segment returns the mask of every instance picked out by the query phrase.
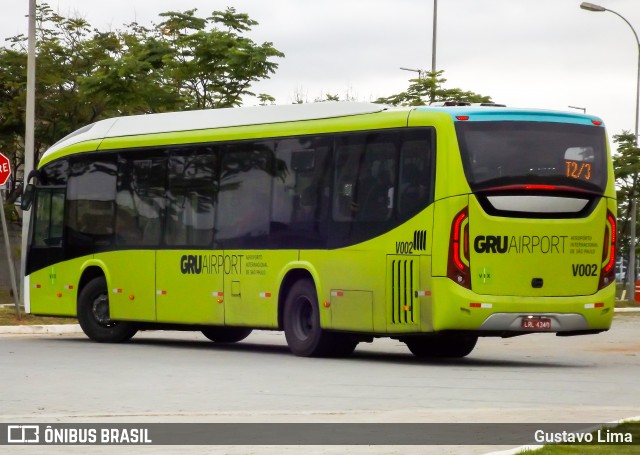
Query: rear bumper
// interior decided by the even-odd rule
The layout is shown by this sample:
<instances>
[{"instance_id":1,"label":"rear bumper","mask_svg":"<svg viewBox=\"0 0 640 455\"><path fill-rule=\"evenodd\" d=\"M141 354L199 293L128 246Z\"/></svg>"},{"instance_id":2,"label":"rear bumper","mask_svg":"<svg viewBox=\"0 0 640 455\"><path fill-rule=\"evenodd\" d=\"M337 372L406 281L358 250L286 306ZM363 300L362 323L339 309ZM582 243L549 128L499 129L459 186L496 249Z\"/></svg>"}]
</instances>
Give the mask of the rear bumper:
<instances>
[{"instance_id":1,"label":"rear bumper","mask_svg":"<svg viewBox=\"0 0 640 455\"><path fill-rule=\"evenodd\" d=\"M445 277L433 277L432 314L433 327L434 331L449 330L467 330L496 333L507 332L512 334L538 332L553 332L561 334L565 332L595 332L609 329L613 318L615 298L615 285L611 285L593 295L562 297L533 297L481 295L462 287ZM551 326L543 330L522 329L522 319L530 316L551 319Z\"/></svg>"}]
</instances>

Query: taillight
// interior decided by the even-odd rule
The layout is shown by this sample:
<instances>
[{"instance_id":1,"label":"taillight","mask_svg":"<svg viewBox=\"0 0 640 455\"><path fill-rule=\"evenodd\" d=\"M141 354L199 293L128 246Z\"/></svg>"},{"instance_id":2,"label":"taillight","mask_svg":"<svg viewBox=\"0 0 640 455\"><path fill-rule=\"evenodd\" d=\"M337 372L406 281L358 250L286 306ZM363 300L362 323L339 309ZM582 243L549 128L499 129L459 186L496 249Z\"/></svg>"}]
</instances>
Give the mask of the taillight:
<instances>
[{"instance_id":1,"label":"taillight","mask_svg":"<svg viewBox=\"0 0 640 455\"><path fill-rule=\"evenodd\" d=\"M609 211L607 211L605 234L603 245L602 264L598 289L602 289L615 281L615 262L616 240L616 220L614 215Z\"/></svg>"},{"instance_id":2,"label":"taillight","mask_svg":"<svg viewBox=\"0 0 640 455\"><path fill-rule=\"evenodd\" d=\"M470 289L471 285L469 250L469 230L468 207L466 207L454 217L452 224L451 231L447 276L459 285Z\"/></svg>"}]
</instances>

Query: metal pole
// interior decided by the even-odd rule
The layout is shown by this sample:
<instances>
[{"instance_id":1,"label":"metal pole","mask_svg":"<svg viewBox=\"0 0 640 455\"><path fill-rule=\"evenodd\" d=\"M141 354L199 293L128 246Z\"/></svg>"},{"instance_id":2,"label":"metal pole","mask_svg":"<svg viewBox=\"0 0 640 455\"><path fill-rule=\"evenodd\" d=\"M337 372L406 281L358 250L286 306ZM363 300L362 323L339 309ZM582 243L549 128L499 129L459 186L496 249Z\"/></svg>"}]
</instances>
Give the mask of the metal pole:
<instances>
[{"instance_id":1,"label":"metal pole","mask_svg":"<svg viewBox=\"0 0 640 455\"><path fill-rule=\"evenodd\" d=\"M635 303L635 283L636 279L635 266L635 249L636 227L636 199L634 195L631 200L631 214L630 237L630 250L628 268L628 275L629 279L628 288L628 301L631 303Z\"/></svg>"},{"instance_id":2,"label":"metal pole","mask_svg":"<svg viewBox=\"0 0 640 455\"><path fill-rule=\"evenodd\" d=\"M433 33L432 42L432 72L435 73L436 71L436 55L437 21L437 0L433 0L434 4L433 15L433 25L432 29Z\"/></svg>"},{"instance_id":3,"label":"metal pole","mask_svg":"<svg viewBox=\"0 0 640 455\"><path fill-rule=\"evenodd\" d=\"M4 210L4 202L5 204L4 194L5 190L0 189L0 220L3 231L4 242L6 251L7 261L11 283L17 318L20 319L19 298L20 294L18 293L15 273L14 264L12 259L11 246L9 241L8 226Z\"/></svg>"},{"instance_id":4,"label":"metal pole","mask_svg":"<svg viewBox=\"0 0 640 455\"><path fill-rule=\"evenodd\" d=\"M431 69L433 78L435 83L436 62L437 34L437 0L433 0L433 19L432 34L432 65ZM435 85L430 92L430 103L433 103L435 100Z\"/></svg>"},{"instance_id":5,"label":"metal pole","mask_svg":"<svg viewBox=\"0 0 640 455\"><path fill-rule=\"evenodd\" d=\"M36 66L35 51L36 45L35 41L36 21L36 0L29 0L28 33L27 87L26 108L25 146L24 151L23 184L23 190L26 189L27 178L34 166L34 146L35 142L34 135L35 113L35 72ZM26 271L26 256L28 244L28 236L31 210L23 211L22 224L21 263L20 286L22 292L20 292L20 303L25 306L24 278Z\"/></svg>"}]
</instances>

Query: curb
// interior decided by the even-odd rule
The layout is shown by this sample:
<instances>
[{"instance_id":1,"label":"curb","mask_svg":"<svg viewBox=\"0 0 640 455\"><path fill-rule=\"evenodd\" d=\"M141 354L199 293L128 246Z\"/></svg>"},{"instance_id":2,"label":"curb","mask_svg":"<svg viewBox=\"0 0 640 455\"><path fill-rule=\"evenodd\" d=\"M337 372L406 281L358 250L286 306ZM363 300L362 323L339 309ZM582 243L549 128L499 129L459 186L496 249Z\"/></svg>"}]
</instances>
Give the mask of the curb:
<instances>
[{"instance_id":1,"label":"curb","mask_svg":"<svg viewBox=\"0 0 640 455\"><path fill-rule=\"evenodd\" d=\"M61 324L57 325L29 325L7 326L0 326L0 334L58 334L77 333L81 333L82 331L79 324Z\"/></svg>"}]
</instances>

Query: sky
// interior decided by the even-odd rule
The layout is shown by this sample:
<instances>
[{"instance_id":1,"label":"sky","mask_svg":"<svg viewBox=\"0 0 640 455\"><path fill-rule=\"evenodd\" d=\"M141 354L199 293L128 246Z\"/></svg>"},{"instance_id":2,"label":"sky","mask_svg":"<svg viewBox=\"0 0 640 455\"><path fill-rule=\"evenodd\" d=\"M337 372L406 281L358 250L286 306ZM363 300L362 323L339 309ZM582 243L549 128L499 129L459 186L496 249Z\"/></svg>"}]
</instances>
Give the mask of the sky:
<instances>
[{"instance_id":1,"label":"sky","mask_svg":"<svg viewBox=\"0 0 640 455\"><path fill-rule=\"evenodd\" d=\"M510 106L575 111L567 106L579 107L603 119L610 135L634 130L639 50L631 28L612 12L588 12L579 8L581 0L438 0L436 68L444 71L447 88L459 88L490 96L496 102ZM270 42L285 55L271 79L255 84L252 89L256 93L267 93L275 97L277 104L289 104L299 95L310 101L329 93L345 98L347 94L361 101L371 101L403 91L417 74L399 68L430 70L432 57L433 0L130 0L49 0L48 4L62 15L83 17L99 30L117 29L132 21L145 25L160 22L159 12L197 9L201 16L232 6L260 23L248 35L257 43ZM0 21L0 40L27 31L28 0L3 0ZM640 0L591 0L622 15L640 32ZM244 105L258 104L251 98Z\"/></svg>"}]
</instances>

